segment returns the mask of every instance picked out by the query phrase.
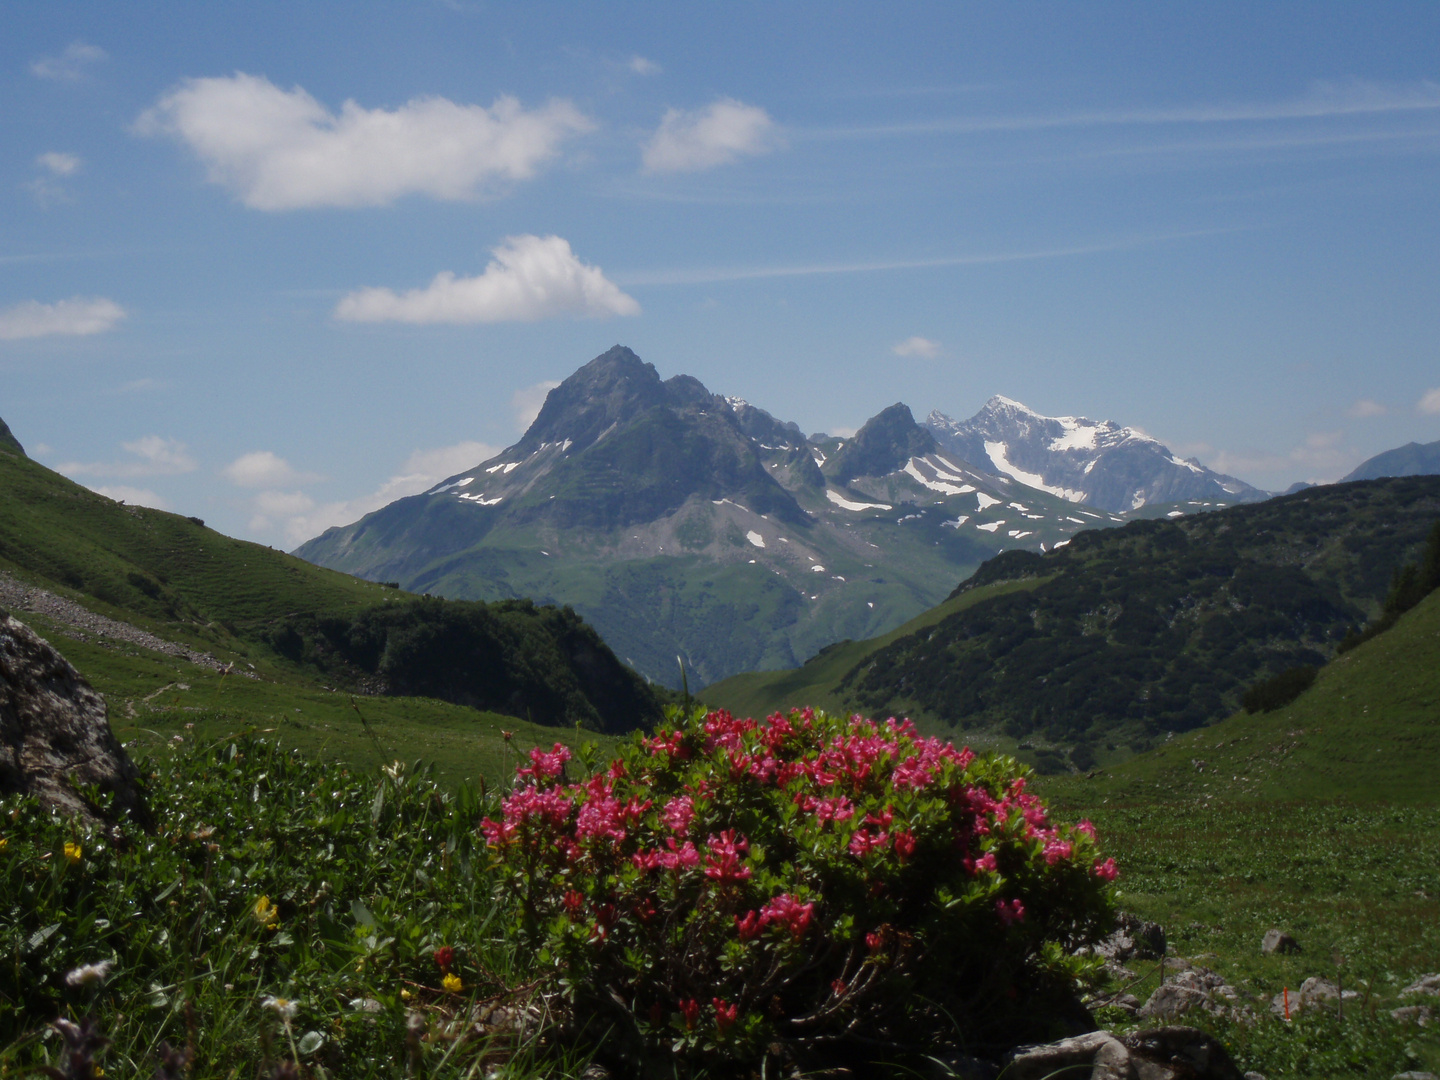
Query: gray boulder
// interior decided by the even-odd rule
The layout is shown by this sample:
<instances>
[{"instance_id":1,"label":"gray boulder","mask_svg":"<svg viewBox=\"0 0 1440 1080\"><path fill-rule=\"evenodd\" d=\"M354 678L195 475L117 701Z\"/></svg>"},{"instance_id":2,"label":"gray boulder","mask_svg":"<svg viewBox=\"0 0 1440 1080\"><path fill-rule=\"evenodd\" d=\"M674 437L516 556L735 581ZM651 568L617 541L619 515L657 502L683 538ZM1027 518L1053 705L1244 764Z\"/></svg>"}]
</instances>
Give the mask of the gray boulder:
<instances>
[{"instance_id":1,"label":"gray boulder","mask_svg":"<svg viewBox=\"0 0 1440 1080\"><path fill-rule=\"evenodd\" d=\"M1266 932L1262 940L1261 949L1262 955L1271 955L1276 953L1287 954L1297 953L1301 951L1299 944L1292 936L1277 929L1272 929Z\"/></svg>"},{"instance_id":2,"label":"gray boulder","mask_svg":"<svg viewBox=\"0 0 1440 1080\"><path fill-rule=\"evenodd\" d=\"M100 808L87 800L80 789L92 787L113 795L113 807L149 826L150 817L138 783L139 773L109 727L104 700L52 646L22 623L0 609L0 794L26 793L35 795L43 804L98 824L102 816Z\"/></svg>"},{"instance_id":3,"label":"gray boulder","mask_svg":"<svg viewBox=\"0 0 1440 1080\"><path fill-rule=\"evenodd\" d=\"M1401 991L1402 996L1422 994L1440 996L1440 973L1423 974L1414 982Z\"/></svg>"},{"instance_id":4,"label":"gray boulder","mask_svg":"<svg viewBox=\"0 0 1440 1080\"><path fill-rule=\"evenodd\" d=\"M1222 1044L1213 1037L1192 1027L1165 1027L1119 1037L1103 1030L1045 1045L1018 1047L1006 1056L1002 1073L1006 1080L1042 1080L1057 1075L1085 1077L1094 1080L1244 1080Z\"/></svg>"},{"instance_id":5,"label":"gray boulder","mask_svg":"<svg viewBox=\"0 0 1440 1080\"><path fill-rule=\"evenodd\" d=\"M1359 997L1357 991L1349 990L1342 991L1335 982L1317 976L1306 979L1297 990L1291 991L1288 996L1288 1007L1291 1018L1300 1013L1338 1005L1343 1000L1350 1000ZM1283 992L1274 996L1269 1010L1276 1015L1285 1016L1286 996Z\"/></svg>"},{"instance_id":6,"label":"gray boulder","mask_svg":"<svg viewBox=\"0 0 1440 1080\"><path fill-rule=\"evenodd\" d=\"M1186 1013L1197 1009L1210 1015L1241 1019L1248 1017L1249 1009L1239 1003L1239 993L1219 975L1204 968L1193 968L1168 977L1166 981L1153 992L1148 1000L1138 1011L1138 1017L1145 1019L1177 1019Z\"/></svg>"},{"instance_id":7,"label":"gray boulder","mask_svg":"<svg viewBox=\"0 0 1440 1080\"><path fill-rule=\"evenodd\" d=\"M1417 1024L1421 1026L1428 1026L1434 1019L1434 1012L1429 1006L1417 1005L1411 1005L1401 1007L1391 1010L1391 1016L1398 1021Z\"/></svg>"}]
</instances>

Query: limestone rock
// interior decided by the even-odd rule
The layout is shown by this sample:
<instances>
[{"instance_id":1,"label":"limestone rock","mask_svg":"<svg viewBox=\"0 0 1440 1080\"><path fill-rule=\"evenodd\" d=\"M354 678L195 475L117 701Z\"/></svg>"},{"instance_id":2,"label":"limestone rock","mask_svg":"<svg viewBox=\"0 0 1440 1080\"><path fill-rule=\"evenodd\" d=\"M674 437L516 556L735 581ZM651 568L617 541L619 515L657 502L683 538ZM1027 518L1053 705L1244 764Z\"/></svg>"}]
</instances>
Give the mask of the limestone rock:
<instances>
[{"instance_id":1,"label":"limestone rock","mask_svg":"<svg viewBox=\"0 0 1440 1080\"><path fill-rule=\"evenodd\" d=\"M1266 932L1262 940L1261 949L1262 955L1271 955L1277 953L1286 954L1297 953L1301 951L1299 944L1291 935L1277 929L1272 929Z\"/></svg>"},{"instance_id":2,"label":"limestone rock","mask_svg":"<svg viewBox=\"0 0 1440 1080\"><path fill-rule=\"evenodd\" d=\"M91 786L114 796L114 806L148 825L151 820L138 784L138 771L108 726L105 701L53 647L22 623L0 609L0 793L28 793L37 796L44 804L98 823L100 811L83 797L79 789Z\"/></svg>"},{"instance_id":3,"label":"limestone rock","mask_svg":"<svg viewBox=\"0 0 1440 1080\"><path fill-rule=\"evenodd\" d=\"M1211 1015L1241 1019L1250 1011L1239 1003L1239 993L1219 975L1204 968L1192 968L1171 976L1151 994L1150 999L1137 1011L1140 1018L1176 1019L1191 1010L1198 1009Z\"/></svg>"},{"instance_id":4,"label":"limestone rock","mask_svg":"<svg viewBox=\"0 0 1440 1080\"><path fill-rule=\"evenodd\" d=\"M1006 1056L1002 1075L1008 1080L1041 1080L1059 1074L1083 1077L1088 1066L1088 1080L1244 1080L1221 1043L1204 1032L1189 1027L1167 1027L1119 1037L1102 1030L1051 1044L1016 1048Z\"/></svg>"},{"instance_id":5,"label":"limestone rock","mask_svg":"<svg viewBox=\"0 0 1440 1080\"><path fill-rule=\"evenodd\" d=\"M1166 951L1166 937L1163 929L1159 924L1147 921L1127 912L1121 912L1117 914L1116 929L1106 939L1095 946L1094 951L1108 961L1123 963L1130 960L1158 960Z\"/></svg>"},{"instance_id":6,"label":"limestone rock","mask_svg":"<svg viewBox=\"0 0 1440 1080\"><path fill-rule=\"evenodd\" d=\"M1302 984L1300 988L1289 993L1289 1012L1291 1017L1308 1010L1314 1010L1358 997L1358 992L1351 990L1342 991L1335 982L1317 976L1308 978ZM1270 1011L1276 1015L1285 1016L1285 996L1283 992L1272 999Z\"/></svg>"},{"instance_id":7,"label":"limestone rock","mask_svg":"<svg viewBox=\"0 0 1440 1080\"><path fill-rule=\"evenodd\" d=\"M1423 974L1414 982L1401 991L1402 996L1421 994L1440 996L1440 973Z\"/></svg>"},{"instance_id":8,"label":"limestone rock","mask_svg":"<svg viewBox=\"0 0 1440 1080\"><path fill-rule=\"evenodd\" d=\"M1423 1026L1428 1026L1435 1017L1434 1012L1429 1006L1417 1005L1399 1007L1391 1011L1392 1018L1402 1022L1414 1023Z\"/></svg>"}]
</instances>

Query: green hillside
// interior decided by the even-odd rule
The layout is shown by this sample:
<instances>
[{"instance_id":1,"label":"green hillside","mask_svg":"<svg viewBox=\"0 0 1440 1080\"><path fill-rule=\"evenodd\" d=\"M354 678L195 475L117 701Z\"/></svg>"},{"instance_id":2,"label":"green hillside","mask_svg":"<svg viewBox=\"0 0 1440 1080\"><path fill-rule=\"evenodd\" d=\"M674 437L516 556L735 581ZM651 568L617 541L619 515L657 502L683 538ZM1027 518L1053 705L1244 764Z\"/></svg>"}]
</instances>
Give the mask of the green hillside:
<instances>
[{"instance_id":1,"label":"green hillside","mask_svg":"<svg viewBox=\"0 0 1440 1080\"><path fill-rule=\"evenodd\" d=\"M93 612L236 665L225 692L246 686L244 715L266 716L294 693L324 692L338 698L341 713L347 710L349 693L439 699L450 704L440 711L452 722L460 705L473 715L502 714L537 722L618 733L656 720L660 704L652 691L571 611L517 601L489 604L445 601L413 595L321 568L273 549L223 536L196 519L114 503L15 453L0 452L0 572L15 584L40 587ZM73 637L60 643L114 700L141 701L157 686L140 664L105 663L103 657L148 658L162 669L153 678L194 686L218 675L206 668L106 634L77 634L63 619L16 612L45 632ZM218 706L220 702L176 700L181 707Z\"/></svg>"},{"instance_id":2,"label":"green hillside","mask_svg":"<svg viewBox=\"0 0 1440 1080\"><path fill-rule=\"evenodd\" d=\"M1297 664L1319 665L1335 654L1337 644L1378 610L1395 570L1415 553L1440 513L1440 478L1415 477L1310 489L1287 497L1169 521L1136 521L1118 529L1080 533L1069 545L1044 555L1014 550L989 561L940 607L886 637L836 647L795 672L743 675L706 689L706 700L727 708L763 713L805 698L836 708L874 714L907 714L932 727L1005 734L1022 748L1071 747L1081 768L1143 750L1168 733L1193 729L1233 713L1246 686Z\"/></svg>"},{"instance_id":3,"label":"green hillside","mask_svg":"<svg viewBox=\"0 0 1440 1080\"><path fill-rule=\"evenodd\" d=\"M1087 801L1133 802L1153 798L1331 800L1440 805L1440 601L1438 590L1400 618L1390 630L1337 657L1320 670L1314 685L1290 705L1269 713L1238 713L1205 729L1173 736L1156 749L1103 771L1083 787Z\"/></svg>"}]
</instances>

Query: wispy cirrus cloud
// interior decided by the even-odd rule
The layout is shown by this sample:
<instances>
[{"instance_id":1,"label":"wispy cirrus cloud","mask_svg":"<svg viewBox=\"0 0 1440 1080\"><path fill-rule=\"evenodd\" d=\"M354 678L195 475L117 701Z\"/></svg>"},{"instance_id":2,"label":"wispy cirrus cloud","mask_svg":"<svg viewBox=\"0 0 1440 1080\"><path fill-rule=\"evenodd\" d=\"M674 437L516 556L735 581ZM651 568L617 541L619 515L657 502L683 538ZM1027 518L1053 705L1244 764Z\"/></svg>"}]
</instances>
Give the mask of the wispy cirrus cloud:
<instances>
[{"instance_id":1,"label":"wispy cirrus cloud","mask_svg":"<svg viewBox=\"0 0 1440 1080\"><path fill-rule=\"evenodd\" d=\"M1202 125L1327 119L1440 110L1440 83L1425 79L1409 84L1386 84L1356 80L1315 83L1308 93L1287 100L1158 107L1142 107L991 116L942 117L923 120L796 130L797 137L830 138L856 138L938 134L973 134L1113 126Z\"/></svg>"},{"instance_id":2,"label":"wispy cirrus cloud","mask_svg":"<svg viewBox=\"0 0 1440 1080\"><path fill-rule=\"evenodd\" d=\"M161 97L134 125L144 135L171 135L189 147L206 166L208 179L232 192L253 209L276 211L305 208L380 206L411 194L451 201L470 200L494 191L497 186L530 178L557 155L567 138L592 130L596 125L570 102L559 99L529 110L513 97L501 96L489 108L453 102L443 97L416 98L396 109L367 109L350 99L335 113L298 86L287 92L261 76L238 73L232 76L188 79Z\"/></svg>"},{"instance_id":3,"label":"wispy cirrus cloud","mask_svg":"<svg viewBox=\"0 0 1440 1080\"><path fill-rule=\"evenodd\" d=\"M153 434L119 444L129 457L107 462L66 462L57 466L57 471L67 475L124 478L182 474L194 471L198 466L183 442L173 438Z\"/></svg>"},{"instance_id":4,"label":"wispy cirrus cloud","mask_svg":"<svg viewBox=\"0 0 1440 1080\"><path fill-rule=\"evenodd\" d=\"M950 255L927 258L859 260L779 266L683 268L615 273L615 280L621 285L686 285L786 277L884 272L987 265L1071 257L1127 250L1168 242L1216 235L1237 230L1225 228L1142 235L1089 244L999 252Z\"/></svg>"},{"instance_id":5,"label":"wispy cirrus cloud","mask_svg":"<svg viewBox=\"0 0 1440 1080\"><path fill-rule=\"evenodd\" d=\"M672 108L666 111L658 128L643 147L642 159L645 170L654 173L698 171L732 163L743 157L768 153L782 144L778 128L765 109L725 97L701 109L689 111Z\"/></svg>"},{"instance_id":6,"label":"wispy cirrus cloud","mask_svg":"<svg viewBox=\"0 0 1440 1080\"><path fill-rule=\"evenodd\" d=\"M77 296L51 303L29 300L0 310L0 340L15 340L59 335L80 336L92 335L110 330L126 317L125 309L109 298Z\"/></svg>"},{"instance_id":7,"label":"wispy cirrus cloud","mask_svg":"<svg viewBox=\"0 0 1440 1080\"><path fill-rule=\"evenodd\" d=\"M339 302L334 313L338 320L360 322L398 322L414 324L467 324L541 320L560 317L599 317L640 314L639 304L605 276L600 268L582 263L562 237L525 235L508 238L492 251L494 258L479 276L458 277L449 270L436 275L429 285L399 294L387 288L366 288L350 293Z\"/></svg>"},{"instance_id":8,"label":"wispy cirrus cloud","mask_svg":"<svg viewBox=\"0 0 1440 1080\"><path fill-rule=\"evenodd\" d=\"M84 78L89 67L107 58L107 54L103 49L78 40L69 45L59 55L41 57L31 62L29 69L36 77L59 81L75 82Z\"/></svg>"}]
</instances>

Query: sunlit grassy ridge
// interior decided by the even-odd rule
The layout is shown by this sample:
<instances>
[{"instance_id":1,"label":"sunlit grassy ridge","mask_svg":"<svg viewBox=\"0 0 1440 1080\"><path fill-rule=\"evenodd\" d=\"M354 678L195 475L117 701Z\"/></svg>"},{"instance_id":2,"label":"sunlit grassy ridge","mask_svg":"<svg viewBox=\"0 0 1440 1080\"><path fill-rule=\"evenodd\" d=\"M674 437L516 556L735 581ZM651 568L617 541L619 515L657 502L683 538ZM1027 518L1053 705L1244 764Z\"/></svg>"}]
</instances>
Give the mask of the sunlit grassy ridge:
<instances>
[{"instance_id":1,"label":"sunlit grassy ridge","mask_svg":"<svg viewBox=\"0 0 1440 1080\"><path fill-rule=\"evenodd\" d=\"M50 635L115 703L117 718L128 718L157 701L240 713L257 723L306 706L286 700L338 690L365 692L378 716L396 715L396 705L378 703L375 692L449 701L452 707L416 704L401 709L459 724L468 705L481 714L504 714L551 725L613 731L649 724L660 716L656 695L571 611L514 601L487 605L424 598L324 569L272 549L222 536L191 518L115 503L15 453L0 452L0 570L103 615L234 664L237 672L210 696L179 690L151 698L166 683L209 684L213 678L200 668L104 635L85 633L33 613L20 613Z\"/></svg>"}]
</instances>

